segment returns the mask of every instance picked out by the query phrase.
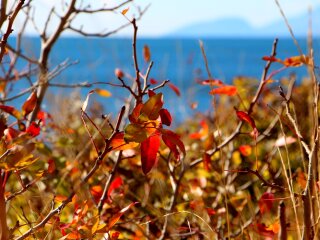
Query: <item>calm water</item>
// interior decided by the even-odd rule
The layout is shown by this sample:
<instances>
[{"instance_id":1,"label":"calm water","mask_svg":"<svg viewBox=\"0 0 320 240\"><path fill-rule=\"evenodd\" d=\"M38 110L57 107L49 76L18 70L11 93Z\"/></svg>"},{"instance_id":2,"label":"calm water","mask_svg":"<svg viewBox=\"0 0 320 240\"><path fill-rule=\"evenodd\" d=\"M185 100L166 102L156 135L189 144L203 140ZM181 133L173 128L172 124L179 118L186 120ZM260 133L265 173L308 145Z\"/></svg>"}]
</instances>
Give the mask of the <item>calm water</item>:
<instances>
[{"instance_id":1,"label":"calm water","mask_svg":"<svg viewBox=\"0 0 320 240\"><path fill-rule=\"evenodd\" d=\"M210 108L209 87L197 85L195 79L200 78L206 79L207 76L198 41L194 39L138 39L138 52L140 59L140 69L143 73L147 67L142 58L142 48L146 43L151 51L151 58L154 62L154 66L149 77L162 81L167 78L181 90L181 97L177 97L169 88L164 89L166 107L180 120L191 115L192 111L188 105L193 102L198 102L199 106L197 110L204 111ZM105 81L117 83L114 74L114 68L120 68L128 74L134 74L131 43L131 39L104 39L62 38L54 48L50 60L51 69L68 58L71 61L80 61L76 64L68 68L52 81L56 83L68 83ZM244 75L255 78L260 78L265 62L261 60L262 56L270 55L273 39L203 39L210 69L214 77L231 84L233 77ZM123 98L126 94L123 90L104 85L96 87L106 88L116 96L110 99L95 97L96 101L100 101L105 105L106 113L119 109ZM278 45L278 57L283 58L299 54L296 47L291 39L280 39ZM25 54L37 57L39 53L39 40L32 38L26 38L23 43ZM305 68L297 68L285 71L282 75L286 75L294 70L300 78L307 75ZM320 40L315 40L314 44L316 61L318 62L320 45ZM63 94L68 94L67 90L52 88L51 92ZM306 43L303 39L299 43L303 51L306 51ZM18 92L27 85L21 84L14 93ZM80 90L84 97L89 89ZM19 68L26 68L25 63L20 63Z\"/></svg>"}]
</instances>

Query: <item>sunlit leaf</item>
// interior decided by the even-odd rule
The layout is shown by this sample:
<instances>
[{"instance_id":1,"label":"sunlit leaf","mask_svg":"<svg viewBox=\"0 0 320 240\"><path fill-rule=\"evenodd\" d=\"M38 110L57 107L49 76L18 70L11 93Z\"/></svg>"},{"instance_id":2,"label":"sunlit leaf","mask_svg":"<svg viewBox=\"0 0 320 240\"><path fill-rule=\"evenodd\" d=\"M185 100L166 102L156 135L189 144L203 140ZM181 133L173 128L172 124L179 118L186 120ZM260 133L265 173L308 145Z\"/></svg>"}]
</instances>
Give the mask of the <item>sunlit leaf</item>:
<instances>
[{"instance_id":1,"label":"sunlit leaf","mask_svg":"<svg viewBox=\"0 0 320 240\"><path fill-rule=\"evenodd\" d=\"M131 124L127 125L124 131L124 139L127 143L132 142L136 142L140 143L144 141L147 137L147 133L146 130L139 125L137 124Z\"/></svg>"},{"instance_id":2,"label":"sunlit leaf","mask_svg":"<svg viewBox=\"0 0 320 240\"><path fill-rule=\"evenodd\" d=\"M241 145L239 148L239 152L244 156L250 156L252 153L252 147L249 145Z\"/></svg>"},{"instance_id":3,"label":"sunlit leaf","mask_svg":"<svg viewBox=\"0 0 320 240\"><path fill-rule=\"evenodd\" d=\"M224 95L233 96L237 94L237 88L235 86L227 85L225 86L223 86L218 88L212 89L209 93L209 94L214 95Z\"/></svg>"},{"instance_id":4,"label":"sunlit leaf","mask_svg":"<svg viewBox=\"0 0 320 240\"><path fill-rule=\"evenodd\" d=\"M171 83L168 83L168 86L175 92L177 96L180 96L181 95L180 91L178 87Z\"/></svg>"},{"instance_id":5,"label":"sunlit leaf","mask_svg":"<svg viewBox=\"0 0 320 240\"><path fill-rule=\"evenodd\" d=\"M274 194L269 192L264 192L258 202L259 207L261 214L263 214L270 211L272 209L274 200Z\"/></svg>"},{"instance_id":6,"label":"sunlit leaf","mask_svg":"<svg viewBox=\"0 0 320 240\"><path fill-rule=\"evenodd\" d=\"M144 45L143 50L143 56L145 61L148 62L150 61L151 55L149 47L146 45Z\"/></svg>"},{"instance_id":7,"label":"sunlit leaf","mask_svg":"<svg viewBox=\"0 0 320 240\"><path fill-rule=\"evenodd\" d=\"M150 97L146 103L145 102L143 106L141 109L141 113L149 119L152 120L156 120L159 116L159 112L163 105L163 97L162 93L159 93L155 95Z\"/></svg>"},{"instance_id":8,"label":"sunlit leaf","mask_svg":"<svg viewBox=\"0 0 320 240\"><path fill-rule=\"evenodd\" d=\"M304 65L302 64L308 65L312 65L312 59L310 57L303 55L298 55L300 56L295 56L284 59L283 64L288 67L298 67Z\"/></svg>"},{"instance_id":9,"label":"sunlit leaf","mask_svg":"<svg viewBox=\"0 0 320 240\"><path fill-rule=\"evenodd\" d=\"M161 109L159 112L162 124L169 126L171 125L172 119L170 112L166 109Z\"/></svg>"},{"instance_id":10,"label":"sunlit leaf","mask_svg":"<svg viewBox=\"0 0 320 240\"><path fill-rule=\"evenodd\" d=\"M121 11L121 14L124 15L129 11L129 7Z\"/></svg>"},{"instance_id":11,"label":"sunlit leaf","mask_svg":"<svg viewBox=\"0 0 320 240\"><path fill-rule=\"evenodd\" d=\"M222 86L223 84L223 82L221 80L217 79L208 79L206 80L201 80L197 81L198 83L202 85L217 86Z\"/></svg>"},{"instance_id":12,"label":"sunlit leaf","mask_svg":"<svg viewBox=\"0 0 320 240\"><path fill-rule=\"evenodd\" d=\"M160 145L160 136L159 134L155 134L149 137L141 143L141 163L143 172L145 175L149 173L156 163L157 161L157 153L159 149Z\"/></svg>"},{"instance_id":13,"label":"sunlit leaf","mask_svg":"<svg viewBox=\"0 0 320 240\"><path fill-rule=\"evenodd\" d=\"M296 138L290 137L292 136L287 137L281 136L283 137L278 138L275 143L275 144L276 147L280 147L291 144L295 142L296 142Z\"/></svg>"},{"instance_id":14,"label":"sunlit leaf","mask_svg":"<svg viewBox=\"0 0 320 240\"><path fill-rule=\"evenodd\" d=\"M91 90L88 94L82 106L82 111L86 111L87 105L88 107L89 98L92 93L94 93L94 90Z\"/></svg>"},{"instance_id":15,"label":"sunlit leaf","mask_svg":"<svg viewBox=\"0 0 320 240\"><path fill-rule=\"evenodd\" d=\"M98 94L103 97L108 97L112 96L111 92L107 91L108 90L96 88L94 91Z\"/></svg>"},{"instance_id":16,"label":"sunlit leaf","mask_svg":"<svg viewBox=\"0 0 320 240\"><path fill-rule=\"evenodd\" d=\"M98 203L100 199L101 198L103 193L103 189L101 185L95 185L90 188L90 192L94 199L96 203Z\"/></svg>"},{"instance_id":17,"label":"sunlit leaf","mask_svg":"<svg viewBox=\"0 0 320 240\"><path fill-rule=\"evenodd\" d=\"M110 145L111 148L112 146L112 150L117 150L117 151L121 150L125 150L132 149L138 146L139 144L135 142L131 142L127 143L124 139L124 132L118 132L120 133L116 133L114 137L112 139Z\"/></svg>"}]
</instances>

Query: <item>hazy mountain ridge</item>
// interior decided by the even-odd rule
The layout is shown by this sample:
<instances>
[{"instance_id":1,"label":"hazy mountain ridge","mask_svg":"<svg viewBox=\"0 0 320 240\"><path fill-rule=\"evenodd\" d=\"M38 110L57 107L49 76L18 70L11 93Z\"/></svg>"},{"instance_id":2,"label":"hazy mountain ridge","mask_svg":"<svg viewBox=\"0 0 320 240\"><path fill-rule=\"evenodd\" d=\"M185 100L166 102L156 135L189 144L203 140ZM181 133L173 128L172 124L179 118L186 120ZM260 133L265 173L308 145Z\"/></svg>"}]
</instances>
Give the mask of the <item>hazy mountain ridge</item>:
<instances>
[{"instance_id":1,"label":"hazy mountain ridge","mask_svg":"<svg viewBox=\"0 0 320 240\"><path fill-rule=\"evenodd\" d=\"M245 20L240 18L225 18L221 19L210 21L201 22L185 26L170 33L166 36L183 37L276 37L274 36L282 37L291 36L285 22L282 18L272 23L265 26L259 27L255 27ZM303 37L307 36L308 31L309 27L309 17L307 13L305 13L288 19L290 26L291 26L296 37ZM314 36L320 36L320 8L317 8L312 14L312 28Z\"/></svg>"}]
</instances>

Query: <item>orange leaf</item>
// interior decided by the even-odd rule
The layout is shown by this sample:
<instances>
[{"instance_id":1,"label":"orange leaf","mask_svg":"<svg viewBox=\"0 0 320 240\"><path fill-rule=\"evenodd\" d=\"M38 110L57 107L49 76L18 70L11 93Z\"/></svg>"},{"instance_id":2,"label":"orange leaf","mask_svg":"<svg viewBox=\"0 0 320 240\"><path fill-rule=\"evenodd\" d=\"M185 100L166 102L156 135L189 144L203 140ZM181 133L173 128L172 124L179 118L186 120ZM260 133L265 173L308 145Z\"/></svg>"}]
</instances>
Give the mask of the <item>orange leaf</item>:
<instances>
[{"instance_id":1,"label":"orange leaf","mask_svg":"<svg viewBox=\"0 0 320 240\"><path fill-rule=\"evenodd\" d=\"M128 12L129 8L129 7L121 11L121 14L124 15Z\"/></svg>"},{"instance_id":2,"label":"orange leaf","mask_svg":"<svg viewBox=\"0 0 320 240\"><path fill-rule=\"evenodd\" d=\"M274 195L273 193L265 192L265 194L264 192L258 202L259 207L261 214L263 214L270 211L272 209L274 200Z\"/></svg>"},{"instance_id":3,"label":"orange leaf","mask_svg":"<svg viewBox=\"0 0 320 240\"><path fill-rule=\"evenodd\" d=\"M112 146L112 150L117 150L117 151L121 150L125 150L132 149L138 146L139 144L135 142L126 143L124 139L124 132L118 132L120 133L116 133L115 135L112 139L110 145L111 148Z\"/></svg>"},{"instance_id":4,"label":"orange leaf","mask_svg":"<svg viewBox=\"0 0 320 240\"><path fill-rule=\"evenodd\" d=\"M145 61L148 62L150 61L151 55L149 47L146 45L144 45L143 50L143 56Z\"/></svg>"},{"instance_id":5,"label":"orange leaf","mask_svg":"<svg viewBox=\"0 0 320 240\"><path fill-rule=\"evenodd\" d=\"M312 65L312 61L310 57L303 55L298 55L300 56L295 56L288 58L287 58L282 62L285 66L290 67L298 67L303 65L304 64L308 65Z\"/></svg>"},{"instance_id":6,"label":"orange leaf","mask_svg":"<svg viewBox=\"0 0 320 240\"><path fill-rule=\"evenodd\" d=\"M143 172L145 175L149 173L156 163L157 161L157 153L160 146L160 138L159 133L155 133L155 134L149 137L141 143L141 163Z\"/></svg>"},{"instance_id":7,"label":"orange leaf","mask_svg":"<svg viewBox=\"0 0 320 240\"><path fill-rule=\"evenodd\" d=\"M26 101L24 103L22 107L23 115L26 116L31 112L32 112L36 105L37 101L37 95L36 91L33 91Z\"/></svg>"},{"instance_id":8,"label":"orange leaf","mask_svg":"<svg viewBox=\"0 0 320 240\"><path fill-rule=\"evenodd\" d=\"M250 124L251 128L252 127L254 131L254 136L256 139L258 135L258 131L255 124L254 120L246 113L242 111L239 111L235 108L237 116L241 121L244 121Z\"/></svg>"},{"instance_id":9,"label":"orange leaf","mask_svg":"<svg viewBox=\"0 0 320 240\"><path fill-rule=\"evenodd\" d=\"M168 86L175 92L177 96L180 96L181 95L180 91L178 87L171 83L168 83Z\"/></svg>"},{"instance_id":10,"label":"orange leaf","mask_svg":"<svg viewBox=\"0 0 320 240\"><path fill-rule=\"evenodd\" d=\"M108 97L112 96L111 92L108 91L104 89L100 89L98 88L94 90L96 91L95 92L101 96L104 97Z\"/></svg>"},{"instance_id":11,"label":"orange leaf","mask_svg":"<svg viewBox=\"0 0 320 240\"><path fill-rule=\"evenodd\" d=\"M208 93L212 95L218 94L216 95L224 95L233 96L237 94L237 88L235 86L227 85L225 86L224 86L217 88L213 89Z\"/></svg>"},{"instance_id":12,"label":"orange leaf","mask_svg":"<svg viewBox=\"0 0 320 240\"><path fill-rule=\"evenodd\" d=\"M249 145L241 145L239 148L240 153L244 156L248 156L251 155L252 151L252 147Z\"/></svg>"},{"instance_id":13,"label":"orange leaf","mask_svg":"<svg viewBox=\"0 0 320 240\"><path fill-rule=\"evenodd\" d=\"M101 198L103 193L103 189L102 189L101 185L94 185L96 186L92 186L90 189L90 192L94 199L96 203L98 203L100 199Z\"/></svg>"},{"instance_id":14,"label":"orange leaf","mask_svg":"<svg viewBox=\"0 0 320 240\"><path fill-rule=\"evenodd\" d=\"M200 123L200 124L202 127L199 132L190 134L189 137L193 139L200 139L207 136L209 132L209 127L205 120L202 120Z\"/></svg>"},{"instance_id":15,"label":"orange leaf","mask_svg":"<svg viewBox=\"0 0 320 240\"><path fill-rule=\"evenodd\" d=\"M127 206L119 211L119 212L112 217L108 224L108 228L107 226L108 231L117 223L123 214L127 211L133 206L139 202L133 202Z\"/></svg>"}]
</instances>

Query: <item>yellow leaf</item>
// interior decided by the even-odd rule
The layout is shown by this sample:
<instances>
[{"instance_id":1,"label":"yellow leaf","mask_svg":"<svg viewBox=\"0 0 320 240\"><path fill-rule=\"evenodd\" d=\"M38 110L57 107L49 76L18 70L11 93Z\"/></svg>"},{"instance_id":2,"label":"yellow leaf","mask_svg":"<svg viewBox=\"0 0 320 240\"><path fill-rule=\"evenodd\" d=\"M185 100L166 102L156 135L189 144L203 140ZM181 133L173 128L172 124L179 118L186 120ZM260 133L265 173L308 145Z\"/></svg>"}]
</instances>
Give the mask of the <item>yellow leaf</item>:
<instances>
[{"instance_id":1,"label":"yellow leaf","mask_svg":"<svg viewBox=\"0 0 320 240\"><path fill-rule=\"evenodd\" d=\"M121 14L124 15L128 12L129 8L129 7L121 11Z\"/></svg>"},{"instance_id":2,"label":"yellow leaf","mask_svg":"<svg viewBox=\"0 0 320 240\"><path fill-rule=\"evenodd\" d=\"M101 96L104 97L108 97L112 96L111 92L108 91L104 89L97 89L99 88L95 89L95 92Z\"/></svg>"}]
</instances>

